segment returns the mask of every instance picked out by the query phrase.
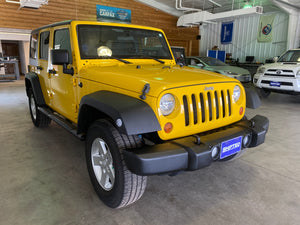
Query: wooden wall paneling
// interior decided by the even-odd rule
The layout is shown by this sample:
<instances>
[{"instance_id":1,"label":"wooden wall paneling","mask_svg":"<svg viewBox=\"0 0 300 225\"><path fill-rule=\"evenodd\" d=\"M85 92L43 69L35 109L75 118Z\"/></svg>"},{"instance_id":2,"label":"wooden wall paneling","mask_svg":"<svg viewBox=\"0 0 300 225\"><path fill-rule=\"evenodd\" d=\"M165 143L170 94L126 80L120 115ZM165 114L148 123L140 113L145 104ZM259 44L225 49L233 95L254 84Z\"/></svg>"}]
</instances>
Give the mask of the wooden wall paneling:
<instances>
[{"instance_id":1,"label":"wooden wall paneling","mask_svg":"<svg viewBox=\"0 0 300 225\"><path fill-rule=\"evenodd\" d=\"M19 8L18 4L7 3L5 0L0 0L0 28L34 29L49 24L70 19L75 20L89 20L96 21L96 4L129 9L130 9L132 14L132 23L135 24L155 27L163 29L167 37L170 41L170 44L175 43L189 43L189 49L187 49L187 55L199 55L199 40L195 40L199 32L198 28L178 28L176 25L178 18L156 9L133 0L49 0L48 5L44 5L37 9Z\"/></svg>"}]
</instances>

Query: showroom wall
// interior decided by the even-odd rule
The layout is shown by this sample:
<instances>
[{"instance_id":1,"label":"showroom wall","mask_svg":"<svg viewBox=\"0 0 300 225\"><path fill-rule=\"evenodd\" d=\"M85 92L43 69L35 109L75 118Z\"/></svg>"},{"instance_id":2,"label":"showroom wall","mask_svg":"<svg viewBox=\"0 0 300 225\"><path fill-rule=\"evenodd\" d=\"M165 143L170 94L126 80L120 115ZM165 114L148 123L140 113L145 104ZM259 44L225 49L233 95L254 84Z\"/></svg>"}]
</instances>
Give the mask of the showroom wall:
<instances>
[{"instance_id":1,"label":"showroom wall","mask_svg":"<svg viewBox=\"0 0 300 225\"><path fill-rule=\"evenodd\" d=\"M73 20L96 20L96 5L103 5L121 8L130 9L131 13L132 23L135 24L156 27L163 29L171 45L176 46L185 46L188 55L198 55L199 51L199 40L196 39L199 32L198 28L178 28L176 25L178 18L153 8L132 0L52 0L48 1L48 5L44 5L38 9L33 9L23 8L19 9L20 5L18 4L7 3L5 0L0 0L0 28L34 29L44 25L60 21L72 19Z\"/></svg>"},{"instance_id":2,"label":"showroom wall","mask_svg":"<svg viewBox=\"0 0 300 225\"><path fill-rule=\"evenodd\" d=\"M200 55L206 55L206 51L214 46L218 46L220 50L224 50L228 53L232 53L232 59L237 59L238 58L240 62L245 62L246 56L255 56L255 62L265 63L265 59L272 58L279 55L284 52L287 48L287 38L289 18L288 14L281 12L277 12L274 19L272 31L273 31L273 38L271 42L261 43L257 42L257 38L260 15L256 14L251 16L237 18L233 19L234 23L232 40L232 44L222 45L220 41L221 29L222 21L216 24L210 24L202 25L200 29L201 36L200 51ZM232 21L233 20L227 20L222 22ZM265 15L271 15L269 14L262 14Z\"/></svg>"}]
</instances>

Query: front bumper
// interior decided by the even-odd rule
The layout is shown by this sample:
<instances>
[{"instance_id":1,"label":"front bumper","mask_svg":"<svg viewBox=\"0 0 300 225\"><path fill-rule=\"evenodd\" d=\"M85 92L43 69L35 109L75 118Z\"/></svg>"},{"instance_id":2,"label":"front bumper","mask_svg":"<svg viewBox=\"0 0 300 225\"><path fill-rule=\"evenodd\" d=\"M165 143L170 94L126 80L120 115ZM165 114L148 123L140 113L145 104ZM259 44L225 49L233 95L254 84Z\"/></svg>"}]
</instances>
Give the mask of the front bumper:
<instances>
[{"instance_id":1,"label":"front bumper","mask_svg":"<svg viewBox=\"0 0 300 225\"><path fill-rule=\"evenodd\" d=\"M190 171L199 169L210 165L213 161L217 161L212 158L211 153L213 147L216 146L220 147L221 143L228 140L241 136L250 135L250 141L248 145L241 148L250 147L254 147L264 143L265 138L269 125L268 118L258 115L249 120L244 120L215 131L203 135L191 136L170 141L160 144L150 146L146 146L142 149L138 149L124 150L123 153L124 159L127 166L130 171L138 175L151 175L169 173L180 171Z\"/></svg>"},{"instance_id":2,"label":"front bumper","mask_svg":"<svg viewBox=\"0 0 300 225\"><path fill-rule=\"evenodd\" d=\"M278 89L278 91L287 92L292 92L299 93L300 91L300 80L299 78L289 77L284 77L268 76L264 76L261 74L255 74L253 80L254 85L257 87L266 89L276 92ZM272 83L276 83L280 85L272 85Z\"/></svg>"}]
</instances>

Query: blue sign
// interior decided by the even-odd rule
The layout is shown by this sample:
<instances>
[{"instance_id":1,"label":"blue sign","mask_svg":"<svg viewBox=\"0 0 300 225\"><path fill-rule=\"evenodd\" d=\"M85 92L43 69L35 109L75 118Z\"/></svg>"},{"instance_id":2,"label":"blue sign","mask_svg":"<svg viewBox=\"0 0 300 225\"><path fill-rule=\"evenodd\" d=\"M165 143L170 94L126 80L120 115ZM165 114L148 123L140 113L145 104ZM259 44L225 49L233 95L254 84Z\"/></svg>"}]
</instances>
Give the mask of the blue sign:
<instances>
[{"instance_id":1,"label":"blue sign","mask_svg":"<svg viewBox=\"0 0 300 225\"><path fill-rule=\"evenodd\" d=\"M236 138L223 142L221 146L221 150L220 159L222 159L238 152L241 150L241 146L242 136Z\"/></svg>"},{"instance_id":2,"label":"blue sign","mask_svg":"<svg viewBox=\"0 0 300 225\"><path fill-rule=\"evenodd\" d=\"M270 86L280 87L282 85L280 84L282 83L278 82L271 81L270 84Z\"/></svg>"},{"instance_id":3,"label":"blue sign","mask_svg":"<svg viewBox=\"0 0 300 225\"><path fill-rule=\"evenodd\" d=\"M229 21L231 22L224 22L222 23L221 32L221 44L230 44L232 42L233 28L233 21Z\"/></svg>"},{"instance_id":4,"label":"blue sign","mask_svg":"<svg viewBox=\"0 0 300 225\"><path fill-rule=\"evenodd\" d=\"M97 13L97 20L100 21L119 22L124 22L131 23L131 10L119 8L112 7L100 5L96 5Z\"/></svg>"}]
</instances>

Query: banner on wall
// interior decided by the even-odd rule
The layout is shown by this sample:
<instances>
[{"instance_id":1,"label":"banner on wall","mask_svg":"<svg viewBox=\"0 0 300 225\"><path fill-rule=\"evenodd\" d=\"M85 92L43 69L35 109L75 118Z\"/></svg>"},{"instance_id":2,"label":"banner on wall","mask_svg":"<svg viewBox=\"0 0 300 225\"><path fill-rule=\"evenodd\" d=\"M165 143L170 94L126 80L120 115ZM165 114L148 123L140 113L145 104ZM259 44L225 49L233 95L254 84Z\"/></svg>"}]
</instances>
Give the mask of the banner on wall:
<instances>
[{"instance_id":1,"label":"banner on wall","mask_svg":"<svg viewBox=\"0 0 300 225\"><path fill-rule=\"evenodd\" d=\"M230 44L232 42L233 30L233 21L229 21L231 22L223 22L221 28L221 44Z\"/></svg>"},{"instance_id":2,"label":"banner on wall","mask_svg":"<svg viewBox=\"0 0 300 225\"><path fill-rule=\"evenodd\" d=\"M131 23L131 10L113 7L106 6L100 5L96 5L97 15L97 21L116 22L120 22Z\"/></svg>"},{"instance_id":3,"label":"banner on wall","mask_svg":"<svg viewBox=\"0 0 300 225\"><path fill-rule=\"evenodd\" d=\"M269 15L265 16L260 16L257 41L260 42L271 42L272 40L273 27L273 23L275 16L276 15Z\"/></svg>"}]
</instances>

